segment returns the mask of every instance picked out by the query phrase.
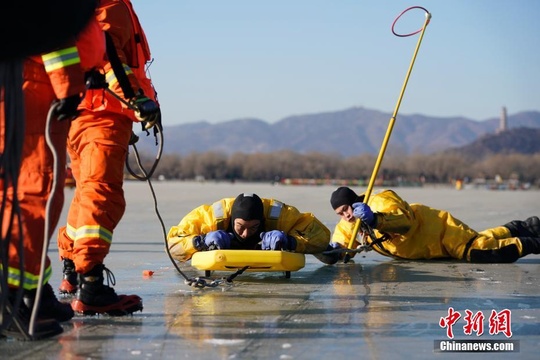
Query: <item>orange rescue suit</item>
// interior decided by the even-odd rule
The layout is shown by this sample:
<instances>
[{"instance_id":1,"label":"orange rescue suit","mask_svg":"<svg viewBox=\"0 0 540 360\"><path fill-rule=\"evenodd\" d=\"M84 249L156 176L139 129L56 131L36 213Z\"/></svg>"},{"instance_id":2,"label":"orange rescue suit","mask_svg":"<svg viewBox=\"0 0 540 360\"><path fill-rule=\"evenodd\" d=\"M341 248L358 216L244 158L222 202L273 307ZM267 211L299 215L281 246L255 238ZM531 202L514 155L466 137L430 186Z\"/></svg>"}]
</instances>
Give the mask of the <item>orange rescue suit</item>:
<instances>
[{"instance_id":1,"label":"orange rescue suit","mask_svg":"<svg viewBox=\"0 0 540 360\"><path fill-rule=\"evenodd\" d=\"M39 280L41 259L45 239L49 239L58 222L64 202L63 188L66 153L65 143L70 124L68 120L59 121L54 118L50 121L49 133L57 159L57 170L56 187L53 189L54 173L53 154L47 145L45 136L47 115L53 101L84 93L85 87L85 72L96 66L102 66L104 57L104 39L95 19L91 19L85 30L69 43L42 56L32 56L24 60L23 75L23 86L25 117L24 140L17 192L21 216L21 222L16 217L10 235L8 281L9 287L23 287L28 290L37 289ZM0 179L0 191L2 197L8 196L4 215L9 214L13 211L13 187L9 186L6 194L3 193L5 184ZM4 94L0 92L0 136L3 140L6 134ZM44 283L48 282L52 271L50 261L47 256L45 266ZM3 232L8 230L9 216L4 216L2 223ZM22 238L24 263L21 269L19 247ZM46 203L51 196L49 217L46 216ZM0 153L4 153L6 144L0 142ZM45 222L48 222L49 233L45 234ZM7 234L2 232L2 238L6 238Z\"/></svg>"},{"instance_id":2,"label":"orange rescue suit","mask_svg":"<svg viewBox=\"0 0 540 360\"><path fill-rule=\"evenodd\" d=\"M86 273L96 265L102 263L109 251L114 230L124 214L126 204L123 191L123 173L133 122L137 121L132 110L128 109L123 103L104 89L89 89L79 108L82 114L72 122L67 145L76 186L68 214L66 226L60 228L58 242L60 258L67 258L73 260L78 273ZM146 38L129 0L102 0L97 10L96 17L102 29L108 33L112 39L117 53L134 92L142 91L147 97L157 102L155 91L145 73L145 66L150 59L150 53ZM110 90L127 101L117 78L112 70L111 64L107 63L102 70Z\"/></svg>"}]
</instances>

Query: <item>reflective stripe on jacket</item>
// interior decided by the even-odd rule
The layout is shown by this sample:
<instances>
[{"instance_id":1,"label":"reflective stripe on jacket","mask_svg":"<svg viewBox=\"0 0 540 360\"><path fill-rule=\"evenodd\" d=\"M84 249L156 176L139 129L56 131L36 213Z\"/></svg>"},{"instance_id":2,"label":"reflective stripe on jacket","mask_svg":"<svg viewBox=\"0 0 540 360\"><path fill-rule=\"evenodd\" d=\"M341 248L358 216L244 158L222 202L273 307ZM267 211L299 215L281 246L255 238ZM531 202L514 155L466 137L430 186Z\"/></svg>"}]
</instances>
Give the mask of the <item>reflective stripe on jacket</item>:
<instances>
[{"instance_id":1,"label":"reflective stripe on jacket","mask_svg":"<svg viewBox=\"0 0 540 360\"><path fill-rule=\"evenodd\" d=\"M43 63L46 71L49 76L55 94L58 99L63 99L67 97L85 92L85 72L95 68L99 68L104 65L105 49L104 36L96 19L92 18L77 38L66 44L62 47L41 55L32 57L33 61Z\"/></svg>"}]
</instances>

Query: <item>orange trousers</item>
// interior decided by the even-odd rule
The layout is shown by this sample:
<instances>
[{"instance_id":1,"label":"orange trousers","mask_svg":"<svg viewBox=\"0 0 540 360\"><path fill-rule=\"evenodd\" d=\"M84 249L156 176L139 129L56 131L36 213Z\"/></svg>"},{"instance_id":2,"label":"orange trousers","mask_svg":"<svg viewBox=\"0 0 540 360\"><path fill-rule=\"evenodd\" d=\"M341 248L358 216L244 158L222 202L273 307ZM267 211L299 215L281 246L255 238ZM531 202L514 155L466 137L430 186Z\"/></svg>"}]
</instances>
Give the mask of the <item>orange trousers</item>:
<instances>
[{"instance_id":1,"label":"orange trousers","mask_svg":"<svg viewBox=\"0 0 540 360\"><path fill-rule=\"evenodd\" d=\"M112 240L113 231L123 216L126 206L123 189L123 172L131 134L133 122L126 115L105 111L99 111L93 112L84 110L78 118L72 122L68 138L67 147L71 162L71 166L76 183L73 199L70 206L67 219L67 225L60 228L58 236L59 257L74 260L77 273L85 273L91 270L95 265L103 263L105 258L109 251Z\"/></svg>"},{"instance_id":2,"label":"orange trousers","mask_svg":"<svg viewBox=\"0 0 540 360\"><path fill-rule=\"evenodd\" d=\"M38 288L42 252L58 223L64 200L64 187L66 152L65 143L69 127L69 121L58 121L54 118L50 123L50 137L53 142L58 161L56 186L53 190L53 154L49 149L45 139L46 120L49 109L55 97L49 78L42 64L25 59L23 77L23 86L25 113L25 127L17 194L21 216L21 222L15 217L11 231L7 234L11 214L14 210L13 205L14 197L12 185L8 187L8 191L4 192L4 182L0 179L0 196L7 200L2 221L2 238L10 237L9 252L8 284L13 287L23 287L29 290ZM4 153L5 125L4 110L6 105L3 99L0 105L0 152ZM50 259L46 257L45 282L49 280L51 273ZM48 219L46 215L46 206L49 196L53 196ZM23 241L23 266L19 263L21 256L19 249L20 241ZM48 220L49 233L45 239L45 224ZM21 285L20 273L25 275Z\"/></svg>"}]
</instances>

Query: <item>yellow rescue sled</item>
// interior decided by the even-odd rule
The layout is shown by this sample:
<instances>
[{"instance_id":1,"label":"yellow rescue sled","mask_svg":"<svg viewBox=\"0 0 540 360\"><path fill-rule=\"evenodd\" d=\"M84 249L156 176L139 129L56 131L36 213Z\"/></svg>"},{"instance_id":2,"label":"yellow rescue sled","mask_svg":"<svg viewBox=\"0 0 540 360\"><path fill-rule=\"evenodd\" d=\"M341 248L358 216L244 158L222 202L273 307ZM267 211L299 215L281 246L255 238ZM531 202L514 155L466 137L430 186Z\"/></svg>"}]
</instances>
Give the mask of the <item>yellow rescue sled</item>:
<instances>
[{"instance_id":1,"label":"yellow rescue sled","mask_svg":"<svg viewBox=\"0 0 540 360\"><path fill-rule=\"evenodd\" d=\"M296 253L284 251L258 250L212 250L197 252L192 256L191 265L199 270L205 270L205 276L209 277L212 270L219 271L235 271L248 267L245 271L258 272L274 272L281 271L285 272L285 277L290 278L290 272L299 270L305 266L305 255L300 253Z\"/></svg>"}]
</instances>

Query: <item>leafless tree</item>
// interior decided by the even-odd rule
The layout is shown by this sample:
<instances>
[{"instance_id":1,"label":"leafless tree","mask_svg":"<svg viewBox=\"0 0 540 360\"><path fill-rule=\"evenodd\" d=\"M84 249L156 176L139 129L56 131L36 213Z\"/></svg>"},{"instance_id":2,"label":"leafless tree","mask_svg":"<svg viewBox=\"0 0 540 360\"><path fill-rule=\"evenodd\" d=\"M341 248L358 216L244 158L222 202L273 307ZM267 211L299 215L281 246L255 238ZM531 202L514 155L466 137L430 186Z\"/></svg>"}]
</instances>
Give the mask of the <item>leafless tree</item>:
<instances>
[{"instance_id":1,"label":"leafless tree","mask_svg":"<svg viewBox=\"0 0 540 360\"><path fill-rule=\"evenodd\" d=\"M317 179L327 181L334 179L354 181L361 184L369 182L377 160L376 155L366 154L345 158L338 154L328 154L315 152L302 154L287 150L270 153L255 153L251 154L237 153L230 155L214 152L188 154L184 156L176 155L164 155L155 173L169 179L192 179L198 176L213 180L278 181L288 178L303 179ZM504 179L514 178L540 186L540 154L528 155L516 154L488 156L480 160L476 160L472 157L450 153L405 155L393 152L383 158L377 175L377 181L407 182L450 183L457 179L492 178L498 175ZM141 159L148 167L155 160L147 156Z\"/></svg>"}]
</instances>

